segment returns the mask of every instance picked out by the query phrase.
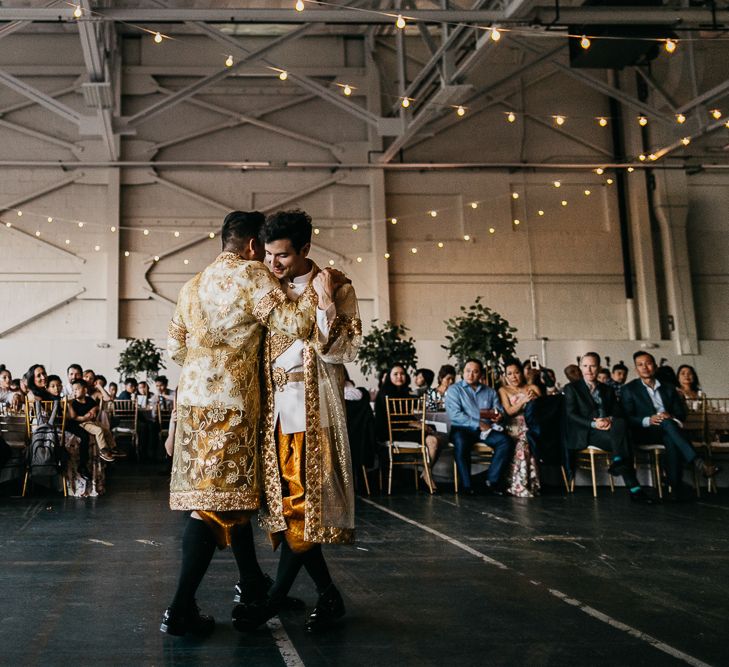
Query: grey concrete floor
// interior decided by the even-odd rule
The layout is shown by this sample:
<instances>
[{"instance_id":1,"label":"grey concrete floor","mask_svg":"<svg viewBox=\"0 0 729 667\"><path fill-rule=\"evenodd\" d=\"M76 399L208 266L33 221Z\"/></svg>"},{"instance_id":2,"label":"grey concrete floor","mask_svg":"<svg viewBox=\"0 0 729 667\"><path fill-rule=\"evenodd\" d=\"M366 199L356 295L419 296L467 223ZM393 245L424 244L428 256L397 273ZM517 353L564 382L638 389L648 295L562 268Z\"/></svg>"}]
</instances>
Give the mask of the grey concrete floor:
<instances>
[{"instance_id":1,"label":"grey concrete floor","mask_svg":"<svg viewBox=\"0 0 729 667\"><path fill-rule=\"evenodd\" d=\"M729 626L729 497L726 491L696 503L647 507L630 505L624 492L604 490L596 501L587 488L568 498L555 491L538 499L436 496L408 492L357 501L358 541L354 546L324 548L332 572L349 608L345 622L324 636L310 638L303 633L304 612L281 614L282 629L262 628L252 635L240 635L230 626L231 595L238 574L230 551L217 553L198 595L201 608L219 621L214 635L205 641L167 637L158 631L159 620L175 589L184 516L167 510L167 481L149 468L120 463L108 479L108 495L95 500L65 499L39 492L25 499L0 496L0 546L2 609L0 616L0 665L364 665L728 665L725 637ZM258 555L264 569L274 574L277 558L257 530ZM292 592L313 605L316 593L303 570Z\"/></svg>"}]
</instances>

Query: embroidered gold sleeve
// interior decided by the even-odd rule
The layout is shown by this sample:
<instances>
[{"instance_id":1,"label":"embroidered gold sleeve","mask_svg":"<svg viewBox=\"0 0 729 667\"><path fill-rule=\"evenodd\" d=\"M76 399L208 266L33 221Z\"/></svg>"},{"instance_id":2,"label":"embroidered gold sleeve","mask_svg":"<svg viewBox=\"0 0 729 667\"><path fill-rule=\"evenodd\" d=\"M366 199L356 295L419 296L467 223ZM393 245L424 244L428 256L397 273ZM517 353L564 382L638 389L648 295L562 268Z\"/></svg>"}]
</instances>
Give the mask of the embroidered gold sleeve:
<instances>
[{"instance_id":1,"label":"embroidered gold sleeve","mask_svg":"<svg viewBox=\"0 0 729 667\"><path fill-rule=\"evenodd\" d=\"M344 285L337 292L335 296L336 315L331 327L326 341L317 341L319 355L326 363L347 363L354 360L361 342L362 332L362 326L358 308L356 293L351 285Z\"/></svg>"},{"instance_id":2,"label":"embroidered gold sleeve","mask_svg":"<svg viewBox=\"0 0 729 667\"><path fill-rule=\"evenodd\" d=\"M167 348L170 358L177 364L182 365L187 355L187 345L186 340L187 334L187 330L185 326L177 321L178 315L176 311L175 315L168 325L168 333Z\"/></svg>"}]
</instances>

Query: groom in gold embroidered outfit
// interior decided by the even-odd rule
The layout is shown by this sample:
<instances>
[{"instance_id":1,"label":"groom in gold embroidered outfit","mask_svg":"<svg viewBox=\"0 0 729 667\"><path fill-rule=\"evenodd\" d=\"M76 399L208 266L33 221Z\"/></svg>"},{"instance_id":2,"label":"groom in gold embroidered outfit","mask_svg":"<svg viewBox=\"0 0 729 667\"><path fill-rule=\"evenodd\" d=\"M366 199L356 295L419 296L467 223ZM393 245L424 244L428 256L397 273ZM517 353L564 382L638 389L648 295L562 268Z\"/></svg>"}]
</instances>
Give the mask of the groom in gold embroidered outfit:
<instances>
[{"instance_id":1,"label":"groom in gold embroidered outfit","mask_svg":"<svg viewBox=\"0 0 729 667\"><path fill-rule=\"evenodd\" d=\"M217 546L231 545L238 564L244 589L254 598L265 594L265 581L256 560L249 518L260 507L261 489L258 460L258 435L261 394L259 364L264 327L285 340L307 337L312 329L317 298L311 293L295 302L289 300L277 281L259 260L263 255L258 235L265 216L259 213L233 212L226 217L222 231L223 251L207 268L183 285L169 330L168 351L171 358L183 367L177 392L177 419L171 480L170 508L193 512L183 535L183 558L178 590L163 618L161 630L170 634L209 633L214 627L213 618L200 615L193 597Z\"/></svg>"},{"instance_id":2,"label":"groom in gold embroidered outfit","mask_svg":"<svg viewBox=\"0 0 729 667\"><path fill-rule=\"evenodd\" d=\"M308 258L312 231L311 218L303 211L285 211L269 217L262 231L267 263L292 302L317 301L316 324L309 334L294 341L269 328L264 345L264 372L266 387L265 421L262 448L265 500L261 513L261 523L271 533L274 546L281 545L281 555L276 580L265 603L241 604L233 611L234 627L248 631L276 613L303 565L313 580L320 598L305 627L308 632L319 631L344 614L343 601L332 581L321 550L321 543L350 543L354 536L354 498L350 455L343 398L343 363L353 361L361 340L361 324L355 292L350 283L337 288L330 273L321 270Z\"/></svg>"}]
</instances>

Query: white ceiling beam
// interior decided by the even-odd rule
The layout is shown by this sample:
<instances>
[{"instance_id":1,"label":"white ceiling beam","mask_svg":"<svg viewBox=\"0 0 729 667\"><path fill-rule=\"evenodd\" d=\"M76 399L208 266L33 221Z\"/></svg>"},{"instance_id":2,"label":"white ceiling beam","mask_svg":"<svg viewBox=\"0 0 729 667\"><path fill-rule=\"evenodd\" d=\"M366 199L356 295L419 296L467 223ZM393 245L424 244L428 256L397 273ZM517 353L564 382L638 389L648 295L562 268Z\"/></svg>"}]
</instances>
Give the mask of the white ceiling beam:
<instances>
[{"instance_id":1,"label":"white ceiling beam","mask_svg":"<svg viewBox=\"0 0 729 667\"><path fill-rule=\"evenodd\" d=\"M58 181L42 186L38 189L7 202L0 206L0 214L18 207L24 204L39 198L51 192L53 192L73 183L77 180L78 175L70 175ZM56 162L57 169L60 164ZM78 166L79 162L74 164Z\"/></svg>"},{"instance_id":2,"label":"white ceiling beam","mask_svg":"<svg viewBox=\"0 0 729 667\"><path fill-rule=\"evenodd\" d=\"M23 81L0 69L0 82L8 87L72 123L78 126L82 119L81 115L70 107L57 100Z\"/></svg>"},{"instance_id":3,"label":"white ceiling beam","mask_svg":"<svg viewBox=\"0 0 729 667\"><path fill-rule=\"evenodd\" d=\"M76 148L76 144L42 132L0 118L0 127L26 135L40 140L72 151Z\"/></svg>"}]
</instances>

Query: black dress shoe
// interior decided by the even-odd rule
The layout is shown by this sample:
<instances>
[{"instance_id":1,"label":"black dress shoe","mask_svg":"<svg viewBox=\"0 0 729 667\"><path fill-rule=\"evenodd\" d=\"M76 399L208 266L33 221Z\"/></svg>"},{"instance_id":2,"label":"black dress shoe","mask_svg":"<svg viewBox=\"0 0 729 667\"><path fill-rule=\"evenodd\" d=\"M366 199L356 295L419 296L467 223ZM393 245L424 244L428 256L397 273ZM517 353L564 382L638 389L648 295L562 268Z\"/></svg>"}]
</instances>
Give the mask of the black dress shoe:
<instances>
[{"instance_id":1,"label":"black dress shoe","mask_svg":"<svg viewBox=\"0 0 729 667\"><path fill-rule=\"evenodd\" d=\"M271 618L277 615L280 607L279 603L268 597L260 601L248 603L242 603L235 606L232 613L232 623L235 629L241 632L251 632Z\"/></svg>"},{"instance_id":2,"label":"black dress shoe","mask_svg":"<svg viewBox=\"0 0 729 667\"><path fill-rule=\"evenodd\" d=\"M629 493L630 498L631 502L641 504L647 505L651 505L655 504L655 499L649 495L642 489L641 490L634 492Z\"/></svg>"},{"instance_id":3,"label":"black dress shoe","mask_svg":"<svg viewBox=\"0 0 729 667\"><path fill-rule=\"evenodd\" d=\"M191 609L186 613L176 612L171 608L167 608L163 615L160 631L173 636L183 636L189 634L200 636L206 636L212 633L215 626L215 622L213 616L201 615L196 603L193 603Z\"/></svg>"},{"instance_id":4,"label":"black dress shoe","mask_svg":"<svg viewBox=\"0 0 729 667\"><path fill-rule=\"evenodd\" d=\"M310 634L316 633L324 630L330 627L336 621L345 615L345 609L343 601L339 592L333 583L319 596L315 608L305 623L305 631Z\"/></svg>"},{"instance_id":5,"label":"black dress shoe","mask_svg":"<svg viewBox=\"0 0 729 667\"><path fill-rule=\"evenodd\" d=\"M483 488L483 492L485 495L498 496L504 496L504 491L502 487L487 482Z\"/></svg>"},{"instance_id":6,"label":"black dress shoe","mask_svg":"<svg viewBox=\"0 0 729 667\"><path fill-rule=\"evenodd\" d=\"M244 589L240 581L235 584L233 601L236 603L248 604L256 602L262 602L266 597L267 592L270 590L274 583L273 579L267 574L263 574L263 589L256 590ZM294 611L304 609L306 605L303 600L290 596L286 596L278 608L285 610L290 610Z\"/></svg>"}]
</instances>

